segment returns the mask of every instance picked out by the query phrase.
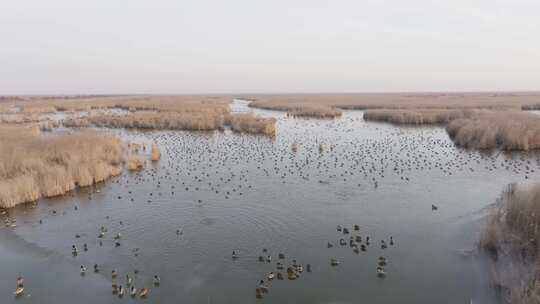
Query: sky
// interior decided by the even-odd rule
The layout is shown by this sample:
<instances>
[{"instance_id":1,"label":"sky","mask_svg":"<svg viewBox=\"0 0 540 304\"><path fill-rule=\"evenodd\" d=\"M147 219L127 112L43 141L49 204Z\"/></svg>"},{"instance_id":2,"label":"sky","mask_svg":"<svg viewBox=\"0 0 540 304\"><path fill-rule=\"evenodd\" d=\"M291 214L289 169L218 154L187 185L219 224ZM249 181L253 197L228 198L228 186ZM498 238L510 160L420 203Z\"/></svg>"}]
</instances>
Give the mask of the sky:
<instances>
[{"instance_id":1,"label":"sky","mask_svg":"<svg viewBox=\"0 0 540 304\"><path fill-rule=\"evenodd\" d=\"M15 94L128 94L280 93L355 92L454 91L501 91L540 90L540 0L331 0L229 0L225 1L139 0L0 0L0 95Z\"/></svg>"}]
</instances>

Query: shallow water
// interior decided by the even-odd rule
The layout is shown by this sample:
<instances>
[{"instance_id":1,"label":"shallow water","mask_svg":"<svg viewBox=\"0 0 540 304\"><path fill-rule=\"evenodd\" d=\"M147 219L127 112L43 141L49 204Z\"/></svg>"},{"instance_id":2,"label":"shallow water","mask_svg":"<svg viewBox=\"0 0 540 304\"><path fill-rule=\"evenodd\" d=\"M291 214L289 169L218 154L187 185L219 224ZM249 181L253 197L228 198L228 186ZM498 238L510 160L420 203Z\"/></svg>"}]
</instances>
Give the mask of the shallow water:
<instances>
[{"instance_id":1,"label":"shallow water","mask_svg":"<svg viewBox=\"0 0 540 304\"><path fill-rule=\"evenodd\" d=\"M3 216L17 219L17 228L0 228L0 259L6 262L0 275L2 302L49 303L83 303L136 302L128 297L119 299L111 294L111 269L117 269L121 285L127 272L135 279L135 286L151 287L150 303L360 303L471 303L495 303L487 282L482 255L466 256L459 251L473 249L489 208L507 183L537 178L540 162L537 154L496 152L488 154L455 148L442 127L402 127L363 121L361 111L346 111L341 118L333 120L292 119L279 112L254 110L259 114L278 118L276 139L230 132L185 132L171 131L149 132L121 131L117 133L135 142L148 143L155 141L162 147L163 159L138 174L126 173L105 183L71 193L65 197L43 200L36 205L18 206ZM261 300L255 299L255 289L268 272L277 270L278 253L285 253L285 267L295 258L300 264L312 264L312 273L303 272L298 280L272 281L269 293ZM347 240L352 235L370 236L371 242L366 252L354 253L349 245L339 246L339 238ZM12 294L18 273L24 275L29 296L14 300ZM377 259L382 255L388 259L387 276L381 279L376 275ZM157 288L151 286L153 274L160 274L162 285ZM243 102L236 102L234 112L250 111ZM396 243L381 250L381 240L389 241L391 235ZM344 235L336 229L337 224L348 227L352 233ZM271 263L257 261L260 255L273 257ZM101 225L109 230L103 239L98 238ZM90 270L83 278L79 274L80 264ZM120 246L116 247L112 237L121 232ZM330 258L338 258L341 264L335 267L330 266ZM71 253L71 245L77 245L79 253L75 258ZM100 274L91 273L94 262L100 266ZM231 260L232 250L239 251L239 259ZM298 143L298 152L291 151L292 143ZM360 232L353 231L353 223L360 226ZM88 244L88 252L83 251L83 243ZM440 208L432 212L432 203Z\"/></svg>"}]
</instances>

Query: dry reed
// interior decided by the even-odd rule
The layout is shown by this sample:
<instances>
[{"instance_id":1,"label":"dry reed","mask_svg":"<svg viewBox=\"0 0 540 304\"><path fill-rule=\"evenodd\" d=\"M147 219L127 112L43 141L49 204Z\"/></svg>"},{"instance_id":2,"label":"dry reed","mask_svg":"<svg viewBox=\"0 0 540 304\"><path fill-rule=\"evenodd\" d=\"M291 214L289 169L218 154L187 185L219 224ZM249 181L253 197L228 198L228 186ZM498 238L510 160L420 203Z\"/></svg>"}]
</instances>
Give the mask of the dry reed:
<instances>
[{"instance_id":1,"label":"dry reed","mask_svg":"<svg viewBox=\"0 0 540 304\"><path fill-rule=\"evenodd\" d=\"M124 115L110 115L106 114L92 115L87 117L67 119L63 121L63 126L77 128L95 126L99 127L137 129L146 129L161 130L165 129L174 130L185 130L208 131L223 129L224 126L230 126L233 131L240 132L266 135L271 136L275 135L275 119L259 117L252 114L223 114L215 112L210 113L194 112L190 113L174 112L137 112Z\"/></svg>"},{"instance_id":2,"label":"dry reed","mask_svg":"<svg viewBox=\"0 0 540 304\"><path fill-rule=\"evenodd\" d=\"M469 108L484 109L505 109L520 110L524 108L538 106L540 94L535 92L530 93L436 93L386 94L310 94L253 96L245 97L255 101L249 104L253 107L275 110L290 111L315 106L324 107L331 109L353 109L357 110L376 109L465 109Z\"/></svg>"},{"instance_id":3,"label":"dry reed","mask_svg":"<svg viewBox=\"0 0 540 304\"><path fill-rule=\"evenodd\" d=\"M522 304L537 303L540 296L540 253L539 249L540 235L540 184L518 185L512 184L507 187L499 199L499 207L494 211L489 220L484 234L481 239L480 246L489 253L492 259L491 279L493 284L501 290L508 303L515 304Z\"/></svg>"},{"instance_id":4,"label":"dry reed","mask_svg":"<svg viewBox=\"0 0 540 304\"><path fill-rule=\"evenodd\" d=\"M21 203L34 201L42 197L49 197L63 194L79 186L86 186L103 181L112 176L120 174L124 151L121 142L115 138L91 132L81 132L74 134L60 134L50 135L45 138L39 135L39 127L35 126L30 128L21 126L14 127L0 126L0 208L9 208Z\"/></svg>"},{"instance_id":5,"label":"dry reed","mask_svg":"<svg viewBox=\"0 0 540 304\"><path fill-rule=\"evenodd\" d=\"M108 109L119 108L131 111L146 110L173 112L209 112L224 113L228 112L228 104L232 101L232 97L228 96L208 96L196 95L190 96L186 95L166 96L147 96L138 95L134 96L86 96L64 97L60 96L42 97L31 97L23 99L18 99L0 103L0 113L6 113L13 112L14 109L24 113L47 113L57 111L88 111L94 109Z\"/></svg>"},{"instance_id":6,"label":"dry reed","mask_svg":"<svg viewBox=\"0 0 540 304\"><path fill-rule=\"evenodd\" d=\"M69 127L87 127L92 126L112 128L143 129L149 129L160 130L164 129L177 130L214 130L219 128L223 123L223 116L216 113L212 113L194 112L190 113L172 112L137 112L124 115L111 115L105 114L93 115L88 117L68 119L63 122L64 126Z\"/></svg>"},{"instance_id":7,"label":"dry reed","mask_svg":"<svg viewBox=\"0 0 540 304\"><path fill-rule=\"evenodd\" d=\"M472 110L459 110L437 109L412 109L408 110L386 109L378 109L376 110L366 110L363 116L365 120L380 121L398 124L446 124L451 121L458 118L469 117L475 114Z\"/></svg>"},{"instance_id":8,"label":"dry reed","mask_svg":"<svg viewBox=\"0 0 540 304\"><path fill-rule=\"evenodd\" d=\"M479 114L466 118L459 118L452 121L447 125L447 132L454 142L459 146L482 149L501 148L505 150L528 150L540 148L540 116L524 112L510 111L490 111L486 112L478 112Z\"/></svg>"},{"instance_id":9,"label":"dry reed","mask_svg":"<svg viewBox=\"0 0 540 304\"><path fill-rule=\"evenodd\" d=\"M159 147L158 148L157 144L152 144L151 153L151 159L152 161L156 161L160 160L161 156L161 153Z\"/></svg>"},{"instance_id":10,"label":"dry reed","mask_svg":"<svg viewBox=\"0 0 540 304\"><path fill-rule=\"evenodd\" d=\"M276 119L274 118L266 118L257 116L251 113L247 113L245 114L233 114L226 117L225 123L230 126L233 131L237 132L241 132L255 134L261 134L269 136L274 136L276 131L275 127Z\"/></svg>"},{"instance_id":11,"label":"dry reed","mask_svg":"<svg viewBox=\"0 0 540 304\"><path fill-rule=\"evenodd\" d=\"M139 171L143 169L144 169L144 165L145 163L141 156L136 155L132 155L128 157L127 162L127 169L130 171Z\"/></svg>"}]
</instances>

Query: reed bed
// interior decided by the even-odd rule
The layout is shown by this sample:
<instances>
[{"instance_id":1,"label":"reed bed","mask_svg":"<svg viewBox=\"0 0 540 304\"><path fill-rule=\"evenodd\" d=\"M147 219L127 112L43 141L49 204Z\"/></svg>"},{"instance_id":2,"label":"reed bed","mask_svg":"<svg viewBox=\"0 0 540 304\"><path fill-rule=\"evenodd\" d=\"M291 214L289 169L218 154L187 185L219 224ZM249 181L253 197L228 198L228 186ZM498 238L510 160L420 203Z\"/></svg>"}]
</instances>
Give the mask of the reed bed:
<instances>
[{"instance_id":1,"label":"reed bed","mask_svg":"<svg viewBox=\"0 0 540 304\"><path fill-rule=\"evenodd\" d=\"M507 302L514 304L522 304L537 303L540 296L540 253L539 249L540 235L540 183L521 185L511 184L504 191L498 201L498 207L490 217L485 231L480 241L480 247L490 254L492 259L491 278L492 284L499 289Z\"/></svg>"},{"instance_id":2,"label":"reed bed","mask_svg":"<svg viewBox=\"0 0 540 304\"><path fill-rule=\"evenodd\" d=\"M423 124L446 124L455 119L469 117L475 115L474 110L459 110L437 109L416 109L412 110L384 109L378 109L376 110L366 110L363 116L365 120L388 122L396 124L414 124L418 125Z\"/></svg>"},{"instance_id":3,"label":"reed bed","mask_svg":"<svg viewBox=\"0 0 540 304\"><path fill-rule=\"evenodd\" d=\"M145 168L145 162L144 160L141 156L137 155L130 155L127 160L126 166L129 171L139 171Z\"/></svg>"},{"instance_id":4,"label":"reed bed","mask_svg":"<svg viewBox=\"0 0 540 304\"><path fill-rule=\"evenodd\" d=\"M152 161L156 161L160 160L161 156L161 153L159 148L157 144L152 144L151 153L151 159Z\"/></svg>"},{"instance_id":5,"label":"reed bed","mask_svg":"<svg viewBox=\"0 0 540 304\"><path fill-rule=\"evenodd\" d=\"M29 127L19 126L0 126L0 208L9 208L21 203L35 201L42 197L48 197L61 195L79 186L86 186L103 181L110 177L121 174L124 150L120 141L116 138L92 132L81 132L70 134L49 135L45 137L41 136L38 126Z\"/></svg>"},{"instance_id":6,"label":"reed bed","mask_svg":"<svg viewBox=\"0 0 540 304\"><path fill-rule=\"evenodd\" d=\"M275 128L276 118L266 118L257 116L251 113L247 113L245 114L233 114L226 117L225 123L230 126L233 131L242 133L261 134L269 136L275 136L276 129Z\"/></svg>"},{"instance_id":7,"label":"reed bed","mask_svg":"<svg viewBox=\"0 0 540 304\"><path fill-rule=\"evenodd\" d=\"M67 127L78 128L89 127L93 126L111 128L141 129L164 130L184 130L205 131L220 130L229 125L233 131L240 132L258 134L262 134L271 136L275 135L275 126L276 120L272 118L264 118L256 116L252 114L230 114L191 112L193 113L177 112L146 112L137 112L124 115L110 115L106 114L92 115L87 117L67 119L63 121L63 125Z\"/></svg>"},{"instance_id":8,"label":"reed bed","mask_svg":"<svg viewBox=\"0 0 540 304\"><path fill-rule=\"evenodd\" d=\"M451 138L457 145L469 148L487 149L498 148L506 150L531 150L540 148L540 116L524 112L512 111L490 111L488 112L477 112L477 114L466 118L460 118L453 120L447 125L446 130Z\"/></svg>"},{"instance_id":9,"label":"reed bed","mask_svg":"<svg viewBox=\"0 0 540 304\"><path fill-rule=\"evenodd\" d=\"M298 117L306 117L323 118L321 119L328 118L333 118L338 117L342 115L342 110L335 108L326 106L314 105L299 105L293 108L284 109L287 111L287 116Z\"/></svg>"},{"instance_id":10,"label":"reed bed","mask_svg":"<svg viewBox=\"0 0 540 304\"><path fill-rule=\"evenodd\" d=\"M356 110L379 109L493 109L520 110L527 107L539 104L540 93L532 92L528 93L439 93L391 94L312 94L251 96L245 97L255 101L250 103L251 107L285 111L293 111L299 108L305 108L314 106L325 107L329 109L352 109Z\"/></svg>"},{"instance_id":11,"label":"reed bed","mask_svg":"<svg viewBox=\"0 0 540 304\"><path fill-rule=\"evenodd\" d=\"M124 115L114 115L104 114L92 115L87 117L68 119L63 122L63 125L67 127L86 127L93 126L111 128L142 129L146 129L161 130L165 129L172 130L214 130L223 125L223 116L215 114L198 112L187 113L175 112L137 112Z\"/></svg>"},{"instance_id":12,"label":"reed bed","mask_svg":"<svg viewBox=\"0 0 540 304\"><path fill-rule=\"evenodd\" d=\"M42 97L30 98L23 101L17 100L0 103L0 113L9 113L15 111L26 113L48 113L58 111L88 111L98 109L113 109L118 108L130 111L139 111L146 110L170 112L182 112L186 113L195 112L225 113L229 112L228 105L232 100L231 96L204 96L200 95L186 96L181 95L171 96L147 96L137 95L135 96L90 96L86 98L81 97Z\"/></svg>"}]
</instances>

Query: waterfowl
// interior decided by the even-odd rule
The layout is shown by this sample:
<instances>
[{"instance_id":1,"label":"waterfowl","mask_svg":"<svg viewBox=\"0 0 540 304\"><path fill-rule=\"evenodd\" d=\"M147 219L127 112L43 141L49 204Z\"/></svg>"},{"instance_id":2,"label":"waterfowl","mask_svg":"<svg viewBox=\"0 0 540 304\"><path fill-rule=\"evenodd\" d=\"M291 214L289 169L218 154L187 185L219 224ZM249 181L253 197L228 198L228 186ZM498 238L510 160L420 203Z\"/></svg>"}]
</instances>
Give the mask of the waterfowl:
<instances>
[{"instance_id":1,"label":"waterfowl","mask_svg":"<svg viewBox=\"0 0 540 304\"><path fill-rule=\"evenodd\" d=\"M263 297L262 292L263 291L259 288L256 288L256 298L261 299Z\"/></svg>"},{"instance_id":2,"label":"waterfowl","mask_svg":"<svg viewBox=\"0 0 540 304\"><path fill-rule=\"evenodd\" d=\"M377 275L380 277L384 277L386 274L385 270L381 267L379 267L381 266L377 267Z\"/></svg>"},{"instance_id":3,"label":"waterfowl","mask_svg":"<svg viewBox=\"0 0 540 304\"><path fill-rule=\"evenodd\" d=\"M140 292L139 293L139 297L144 298L145 298L149 295L147 294L151 291L147 288L142 288Z\"/></svg>"},{"instance_id":4,"label":"waterfowl","mask_svg":"<svg viewBox=\"0 0 540 304\"><path fill-rule=\"evenodd\" d=\"M113 294L117 294L118 292L118 285L116 283L112 283L112 292Z\"/></svg>"},{"instance_id":5,"label":"waterfowl","mask_svg":"<svg viewBox=\"0 0 540 304\"><path fill-rule=\"evenodd\" d=\"M284 279L282 273L278 272L277 275L277 279L279 280L283 280Z\"/></svg>"},{"instance_id":6,"label":"waterfowl","mask_svg":"<svg viewBox=\"0 0 540 304\"><path fill-rule=\"evenodd\" d=\"M332 245L329 241L327 244L327 248L332 248L333 247L333 243Z\"/></svg>"},{"instance_id":7,"label":"waterfowl","mask_svg":"<svg viewBox=\"0 0 540 304\"><path fill-rule=\"evenodd\" d=\"M232 259L237 259L238 257L238 253L237 255L236 251L233 250L232 255Z\"/></svg>"},{"instance_id":8,"label":"waterfowl","mask_svg":"<svg viewBox=\"0 0 540 304\"><path fill-rule=\"evenodd\" d=\"M392 247L394 244L393 237L391 236L390 237L390 241L389 243Z\"/></svg>"},{"instance_id":9,"label":"waterfowl","mask_svg":"<svg viewBox=\"0 0 540 304\"><path fill-rule=\"evenodd\" d=\"M339 265L340 262L335 258L331 258L331 266L335 266Z\"/></svg>"},{"instance_id":10,"label":"waterfowl","mask_svg":"<svg viewBox=\"0 0 540 304\"><path fill-rule=\"evenodd\" d=\"M111 275L113 279L117 277L117 273L116 270L112 270Z\"/></svg>"},{"instance_id":11,"label":"waterfowl","mask_svg":"<svg viewBox=\"0 0 540 304\"><path fill-rule=\"evenodd\" d=\"M434 211L438 210L438 207L432 204L432 210Z\"/></svg>"},{"instance_id":12,"label":"waterfowl","mask_svg":"<svg viewBox=\"0 0 540 304\"><path fill-rule=\"evenodd\" d=\"M360 229L359 225L355 224L353 228L354 228L355 231L359 231Z\"/></svg>"},{"instance_id":13,"label":"waterfowl","mask_svg":"<svg viewBox=\"0 0 540 304\"><path fill-rule=\"evenodd\" d=\"M311 272L311 264L306 264L306 270L307 272Z\"/></svg>"},{"instance_id":14,"label":"waterfowl","mask_svg":"<svg viewBox=\"0 0 540 304\"><path fill-rule=\"evenodd\" d=\"M279 259L285 259L285 254L283 253L279 253L278 256Z\"/></svg>"},{"instance_id":15,"label":"waterfowl","mask_svg":"<svg viewBox=\"0 0 540 304\"><path fill-rule=\"evenodd\" d=\"M264 257L263 256L259 256L258 258L259 262L264 262Z\"/></svg>"},{"instance_id":16,"label":"waterfowl","mask_svg":"<svg viewBox=\"0 0 540 304\"><path fill-rule=\"evenodd\" d=\"M342 227L341 225L337 225L337 231L341 232L343 228Z\"/></svg>"},{"instance_id":17,"label":"waterfowl","mask_svg":"<svg viewBox=\"0 0 540 304\"><path fill-rule=\"evenodd\" d=\"M141 298L145 298L147 297L149 293L149 289L145 288L143 288L140 290L139 297Z\"/></svg>"},{"instance_id":18,"label":"waterfowl","mask_svg":"<svg viewBox=\"0 0 540 304\"><path fill-rule=\"evenodd\" d=\"M130 289L130 293L131 297L135 297L137 293L137 289L133 286L131 286Z\"/></svg>"},{"instance_id":19,"label":"waterfowl","mask_svg":"<svg viewBox=\"0 0 540 304\"><path fill-rule=\"evenodd\" d=\"M345 246L347 244L345 240L344 239L340 239L339 243L340 243L341 246Z\"/></svg>"},{"instance_id":20,"label":"waterfowl","mask_svg":"<svg viewBox=\"0 0 540 304\"><path fill-rule=\"evenodd\" d=\"M94 272L97 273L99 272L98 265L96 264L94 264Z\"/></svg>"},{"instance_id":21,"label":"waterfowl","mask_svg":"<svg viewBox=\"0 0 540 304\"><path fill-rule=\"evenodd\" d=\"M75 245L72 245L72 253L75 257L76 256L78 252Z\"/></svg>"},{"instance_id":22,"label":"waterfowl","mask_svg":"<svg viewBox=\"0 0 540 304\"><path fill-rule=\"evenodd\" d=\"M122 239L121 238L121 234L120 233L116 233L118 234L113 238L116 240Z\"/></svg>"},{"instance_id":23,"label":"waterfowl","mask_svg":"<svg viewBox=\"0 0 540 304\"><path fill-rule=\"evenodd\" d=\"M156 275L154 275L153 282L155 286L159 286L160 284L160 278Z\"/></svg>"},{"instance_id":24,"label":"waterfowl","mask_svg":"<svg viewBox=\"0 0 540 304\"><path fill-rule=\"evenodd\" d=\"M24 280L20 275L17 279L16 284L17 282L17 287L23 287L24 281Z\"/></svg>"},{"instance_id":25,"label":"waterfowl","mask_svg":"<svg viewBox=\"0 0 540 304\"><path fill-rule=\"evenodd\" d=\"M267 279L269 280L273 280L275 277L274 273L272 272L271 272L267 275Z\"/></svg>"},{"instance_id":26,"label":"waterfowl","mask_svg":"<svg viewBox=\"0 0 540 304\"><path fill-rule=\"evenodd\" d=\"M124 290L122 286L120 285L118 288L118 295L119 297L123 297L124 293Z\"/></svg>"},{"instance_id":27,"label":"waterfowl","mask_svg":"<svg viewBox=\"0 0 540 304\"><path fill-rule=\"evenodd\" d=\"M362 241L362 237L360 236L356 236L355 239L356 242L361 243Z\"/></svg>"},{"instance_id":28,"label":"waterfowl","mask_svg":"<svg viewBox=\"0 0 540 304\"><path fill-rule=\"evenodd\" d=\"M126 275L126 286L131 286L132 282L132 278L128 275Z\"/></svg>"},{"instance_id":29,"label":"waterfowl","mask_svg":"<svg viewBox=\"0 0 540 304\"><path fill-rule=\"evenodd\" d=\"M269 263L271 262L271 257L269 254L266 259L266 262Z\"/></svg>"},{"instance_id":30,"label":"waterfowl","mask_svg":"<svg viewBox=\"0 0 540 304\"><path fill-rule=\"evenodd\" d=\"M348 234L349 233L349 229L347 228L343 228L343 232L344 234Z\"/></svg>"},{"instance_id":31,"label":"waterfowl","mask_svg":"<svg viewBox=\"0 0 540 304\"><path fill-rule=\"evenodd\" d=\"M16 297L17 297L22 295L24 291L24 287L17 287L14 293Z\"/></svg>"},{"instance_id":32,"label":"waterfowl","mask_svg":"<svg viewBox=\"0 0 540 304\"><path fill-rule=\"evenodd\" d=\"M284 267L282 263L281 262L277 262L276 267L278 270L282 270Z\"/></svg>"},{"instance_id":33,"label":"waterfowl","mask_svg":"<svg viewBox=\"0 0 540 304\"><path fill-rule=\"evenodd\" d=\"M268 291L268 286L263 282L265 281L261 280L259 282L259 288L263 293L267 293Z\"/></svg>"},{"instance_id":34,"label":"waterfowl","mask_svg":"<svg viewBox=\"0 0 540 304\"><path fill-rule=\"evenodd\" d=\"M84 276L86 272L86 267L82 265L80 267L80 274Z\"/></svg>"},{"instance_id":35,"label":"waterfowl","mask_svg":"<svg viewBox=\"0 0 540 304\"><path fill-rule=\"evenodd\" d=\"M84 243L83 248L83 249L85 252L88 251L88 247L86 243Z\"/></svg>"}]
</instances>

